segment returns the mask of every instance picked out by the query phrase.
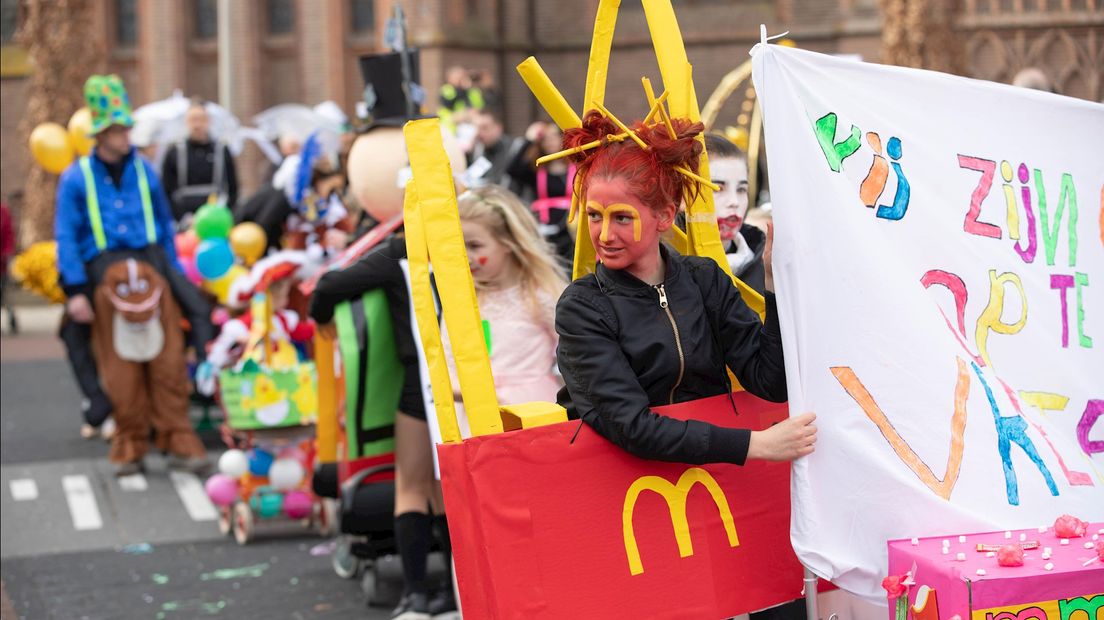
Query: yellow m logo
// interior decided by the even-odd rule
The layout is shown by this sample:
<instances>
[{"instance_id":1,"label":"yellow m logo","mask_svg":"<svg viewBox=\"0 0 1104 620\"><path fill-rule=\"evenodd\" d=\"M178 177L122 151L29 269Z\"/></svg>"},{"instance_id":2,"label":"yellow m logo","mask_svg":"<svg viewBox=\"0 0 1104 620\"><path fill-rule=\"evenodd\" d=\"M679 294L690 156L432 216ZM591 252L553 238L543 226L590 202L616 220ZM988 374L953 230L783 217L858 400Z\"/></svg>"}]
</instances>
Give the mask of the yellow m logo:
<instances>
[{"instance_id":1,"label":"yellow m logo","mask_svg":"<svg viewBox=\"0 0 1104 620\"><path fill-rule=\"evenodd\" d=\"M700 484L708 490L717 507L731 547L737 547L739 543L732 515L725 494L713 477L704 469L693 467L686 470L675 485L660 476L643 476L634 481L626 493L623 512L623 531L625 548L631 574L635 576L644 572L634 531L633 520L635 505L641 493L646 490L654 491L664 498L668 506L676 539L681 557L686 558L694 553L686 511L686 505L688 494L695 484Z\"/></svg>"}]
</instances>

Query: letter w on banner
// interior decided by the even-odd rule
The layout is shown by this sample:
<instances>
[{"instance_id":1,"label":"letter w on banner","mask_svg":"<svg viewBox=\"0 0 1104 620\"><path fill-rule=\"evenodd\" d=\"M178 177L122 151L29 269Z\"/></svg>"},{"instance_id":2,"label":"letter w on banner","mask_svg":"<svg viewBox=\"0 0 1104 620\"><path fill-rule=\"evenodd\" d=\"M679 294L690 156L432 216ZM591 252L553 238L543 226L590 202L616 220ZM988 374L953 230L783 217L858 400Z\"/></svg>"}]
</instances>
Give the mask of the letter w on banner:
<instances>
[{"instance_id":1,"label":"letter w on banner","mask_svg":"<svg viewBox=\"0 0 1104 620\"><path fill-rule=\"evenodd\" d=\"M763 106L776 231L774 266L785 347L791 411L817 411L820 434L816 453L794 465L792 539L801 560L819 575L872 600L885 600L879 584L886 570L886 539L1047 525L1064 512L1095 522L1104 518L1104 423L1099 422L1104 403L1104 105L932 72L861 63L769 44L754 54L754 83Z\"/></svg>"}]
</instances>

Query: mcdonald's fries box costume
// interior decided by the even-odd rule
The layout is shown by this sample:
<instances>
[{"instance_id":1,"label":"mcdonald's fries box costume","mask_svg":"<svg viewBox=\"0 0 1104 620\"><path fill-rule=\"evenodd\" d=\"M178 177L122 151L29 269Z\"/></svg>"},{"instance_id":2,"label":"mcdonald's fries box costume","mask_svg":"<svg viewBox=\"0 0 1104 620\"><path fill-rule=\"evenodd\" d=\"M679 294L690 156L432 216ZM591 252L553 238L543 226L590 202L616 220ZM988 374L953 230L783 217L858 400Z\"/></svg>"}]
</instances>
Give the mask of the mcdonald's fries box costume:
<instances>
[{"instance_id":1,"label":"mcdonald's fries box costume","mask_svg":"<svg viewBox=\"0 0 1104 620\"><path fill-rule=\"evenodd\" d=\"M474 618L724 618L790 601L801 596L802 569L789 545L789 464L752 461L746 465L712 464L702 466L639 460L602 438L588 426L570 422L483 436L438 446L458 583L465 615ZM657 409L670 417L698 419L730 427L762 428L786 416L785 405L771 404L744 392L733 394L740 414L734 416L727 395Z\"/></svg>"},{"instance_id":2,"label":"mcdonald's fries box costume","mask_svg":"<svg viewBox=\"0 0 1104 620\"><path fill-rule=\"evenodd\" d=\"M888 541L890 582L904 584L893 591L885 584L890 596L890 619L894 618L896 596L904 597L914 620L947 620L956 617L966 620L1099 620L1104 614L1104 523L1089 523L1080 537L1060 538L1054 526L1016 530Z\"/></svg>"}]
</instances>

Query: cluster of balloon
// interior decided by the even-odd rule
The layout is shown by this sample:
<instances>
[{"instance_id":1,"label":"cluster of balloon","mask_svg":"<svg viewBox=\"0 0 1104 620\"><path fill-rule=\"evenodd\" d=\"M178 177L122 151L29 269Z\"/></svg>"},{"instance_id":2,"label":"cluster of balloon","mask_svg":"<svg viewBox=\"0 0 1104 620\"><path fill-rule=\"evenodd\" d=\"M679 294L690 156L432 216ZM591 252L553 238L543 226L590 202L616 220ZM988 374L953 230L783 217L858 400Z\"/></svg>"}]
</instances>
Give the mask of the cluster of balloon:
<instances>
[{"instance_id":1,"label":"cluster of balloon","mask_svg":"<svg viewBox=\"0 0 1104 620\"><path fill-rule=\"evenodd\" d=\"M29 138L29 146L35 161L45 170L53 174L60 174L71 164L76 157L90 154L95 141L89 134L92 124L91 114L88 108L84 107L75 112L70 119L67 128L55 122L40 123L32 131Z\"/></svg>"},{"instance_id":2,"label":"cluster of balloon","mask_svg":"<svg viewBox=\"0 0 1104 620\"><path fill-rule=\"evenodd\" d=\"M208 495L212 502L220 506L231 506L241 494L242 479L247 476L267 479L269 484L255 488L248 500L251 508L262 518L276 517L282 511L291 519L305 518L310 514L313 504L310 494L300 488L306 473L302 452L294 448L283 451L278 458L268 451L255 447L248 452L236 449L227 450L218 460L218 472L207 479L205 486Z\"/></svg>"},{"instance_id":3,"label":"cluster of balloon","mask_svg":"<svg viewBox=\"0 0 1104 620\"><path fill-rule=\"evenodd\" d=\"M177 235L176 240L177 253L186 274L197 286L201 286L216 296L225 305L232 284L236 279L246 274L250 266L263 256L267 245L267 240L264 230L257 224L249 222L234 225L232 212L224 204L208 203L199 208L195 214L192 228Z\"/></svg>"},{"instance_id":4,"label":"cluster of balloon","mask_svg":"<svg viewBox=\"0 0 1104 620\"><path fill-rule=\"evenodd\" d=\"M274 457L272 453L258 448L254 448L247 454L248 471L252 476L264 477L268 476L271 467L274 461Z\"/></svg>"}]
</instances>

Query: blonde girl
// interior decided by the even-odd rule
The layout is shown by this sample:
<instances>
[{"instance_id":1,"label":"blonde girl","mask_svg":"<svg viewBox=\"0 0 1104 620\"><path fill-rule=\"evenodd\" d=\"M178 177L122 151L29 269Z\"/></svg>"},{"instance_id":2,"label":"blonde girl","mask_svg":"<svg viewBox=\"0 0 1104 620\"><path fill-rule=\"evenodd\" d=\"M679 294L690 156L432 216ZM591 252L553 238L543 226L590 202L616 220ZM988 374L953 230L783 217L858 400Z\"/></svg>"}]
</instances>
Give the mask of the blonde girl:
<instances>
[{"instance_id":1,"label":"blonde girl","mask_svg":"<svg viewBox=\"0 0 1104 620\"><path fill-rule=\"evenodd\" d=\"M490 337L490 359L499 403L506 404L541 400L554 402L562 383L555 372L555 355L557 340L554 324L555 303L567 283L550 245L540 237L535 220L516 196L504 188L492 185L469 190L458 198L460 218L482 318L488 324ZM452 359L450 341L446 332L443 336L448 360ZM461 431L469 435L466 418L461 414ZM455 369L450 368L454 381L454 390L458 392Z\"/></svg>"}]
</instances>

